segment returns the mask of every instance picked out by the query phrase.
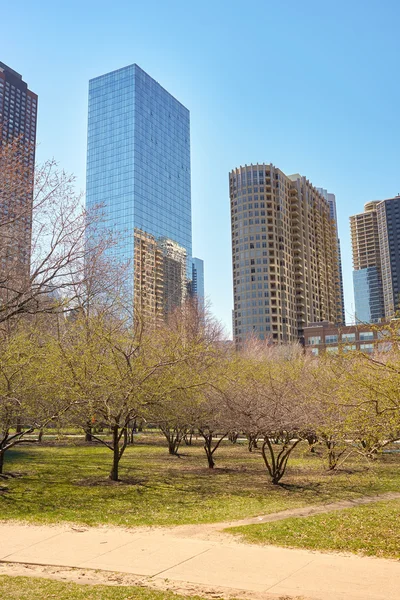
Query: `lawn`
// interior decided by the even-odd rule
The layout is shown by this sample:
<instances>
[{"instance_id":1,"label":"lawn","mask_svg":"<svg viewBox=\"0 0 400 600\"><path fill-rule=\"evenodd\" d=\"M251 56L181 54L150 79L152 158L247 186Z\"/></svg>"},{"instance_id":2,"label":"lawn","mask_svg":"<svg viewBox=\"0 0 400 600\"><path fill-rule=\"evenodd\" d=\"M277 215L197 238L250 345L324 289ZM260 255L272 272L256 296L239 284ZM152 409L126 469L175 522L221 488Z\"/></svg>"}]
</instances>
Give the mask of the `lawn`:
<instances>
[{"instance_id":1,"label":"lawn","mask_svg":"<svg viewBox=\"0 0 400 600\"><path fill-rule=\"evenodd\" d=\"M165 591L156 591L143 587L121 586L117 587L100 585L83 585L71 583L66 583L38 578L0 576L0 598L11 600L47 600L56 598L58 600L182 600L191 598L193 600L201 600L200 596L184 596Z\"/></svg>"},{"instance_id":2,"label":"lawn","mask_svg":"<svg viewBox=\"0 0 400 600\"><path fill-rule=\"evenodd\" d=\"M112 456L110 451L98 445L85 444L79 440L39 446L20 446L7 454L5 469L20 475L0 482L0 486L8 490L0 492L0 519L21 519L29 522L52 523L63 521L92 525L105 524L128 526L145 525L168 525L225 521L265 514L285 509L398 490L400 486L400 455L385 455L370 465L361 459L346 463L346 469L333 473L326 471L325 464L321 458L308 452L306 444L299 446L296 455L290 463L282 487L270 484L260 453L248 453L245 445L224 443L216 454L216 469L207 469L205 454L200 442L190 447L182 447L182 458L170 457L161 438L153 435L137 436L135 445L128 448L121 462L120 476L123 482L113 483L108 479Z\"/></svg>"},{"instance_id":3,"label":"lawn","mask_svg":"<svg viewBox=\"0 0 400 600\"><path fill-rule=\"evenodd\" d=\"M400 499L386 502L379 502L372 504L305 518L290 518L276 522L264 524L232 528L227 529L228 532L240 535L245 542L332 551L346 551L364 555L400 559Z\"/></svg>"}]
</instances>

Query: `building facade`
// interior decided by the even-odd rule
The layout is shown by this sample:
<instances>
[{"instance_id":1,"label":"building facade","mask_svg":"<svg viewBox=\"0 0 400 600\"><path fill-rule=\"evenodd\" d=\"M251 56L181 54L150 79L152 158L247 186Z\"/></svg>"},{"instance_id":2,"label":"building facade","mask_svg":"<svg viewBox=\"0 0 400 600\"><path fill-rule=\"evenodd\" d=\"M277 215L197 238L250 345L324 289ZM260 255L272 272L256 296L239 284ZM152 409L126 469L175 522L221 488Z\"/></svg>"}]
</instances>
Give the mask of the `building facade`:
<instances>
[{"instance_id":1,"label":"building facade","mask_svg":"<svg viewBox=\"0 0 400 600\"><path fill-rule=\"evenodd\" d=\"M204 304L205 299L204 282L204 260L194 257L193 257L191 261L191 265L192 269L191 278L189 285L189 295L192 297L197 298L202 307Z\"/></svg>"},{"instance_id":2,"label":"building facade","mask_svg":"<svg viewBox=\"0 0 400 600\"><path fill-rule=\"evenodd\" d=\"M396 315L400 304L400 195L393 198L380 201L372 201L365 204L364 212L350 217L350 221L353 256L353 278L355 302L356 322L377 323L384 319L389 319Z\"/></svg>"},{"instance_id":3,"label":"building facade","mask_svg":"<svg viewBox=\"0 0 400 600\"><path fill-rule=\"evenodd\" d=\"M306 351L316 356L326 353L335 354L339 352L360 351L367 354L372 354L375 350L382 351L389 350L392 344L388 340L388 335L391 330L390 324L383 322L381 325L372 327L370 324L364 323L348 326L336 326L328 322L313 323L306 327L304 331L304 342Z\"/></svg>"},{"instance_id":4,"label":"building facade","mask_svg":"<svg viewBox=\"0 0 400 600\"><path fill-rule=\"evenodd\" d=\"M117 259L132 265L131 279L127 284L134 296L134 270L139 264L134 258L135 248L135 231L153 237L155 241L167 239L183 249L187 258L185 273L189 274L189 258L192 254L190 149L190 118L188 110L144 71L134 64L91 80L89 84L88 147L87 154L87 207L91 209L100 205L104 214L103 227L116 233L117 240L110 252ZM186 289L186 283L181 287L174 283L174 304L177 300L177 289ZM179 302L184 300L185 291Z\"/></svg>"},{"instance_id":5,"label":"building facade","mask_svg":"<svg viewBox=\"0 0 400 600\"><path fill-rule=\"evenodd\" d=\"M350 223L353 258L353 280L355 303L355 314L356 322L367 323L378 323L384 316L384 310L382 288L381 266L377 211L378 202L368 202L364 208L364 212L350 217Z\"/></svg>"},{"instance_id":6,"label":"building facade","mask_svg":"<svg viewBox=\"0 0 400 600\"><path fill-rule=\"evenodd\" d=\"M136 228L134 231L134 291L135 305L141 316L148 322L156 323L164 318L164 269L162 252L155 238L151 235Z\"/></svg>"},{"instance_id":7,"label":"building facade","mask_svg":"<svg viewBox=\"0 0 400 600\"><path fill-rule=\"evenodd\" d=\"M396 315L400 308L400 194L396 197L382 201L377 204L377 216L380 251L384 312L387 319Z\"/></svg>"},{"instance_id":8,"label":"building facade","mask_svg":"<svg viewBox=\"0 0 400 600\"><path fill-rule=\"evenodd\" d=\"M181 305L186 298L187 292L187 269L188 259L186 250L174 241L164 237L159 239L158 244L162 254L163 268L163 304L164 314L167 315L172 312L174 308Z\"/></svg>"},{"instance_id":9,"label":"building facade","mask_svg":"<svg viewBox=\"0 0 400 600\"><path fill-rule=\"evenodd\" d=\"M343 324L345 324L345 312L344 295L343 276L342 271L341 252L340 237L339 239L338 226L337 216L336 199L335 194L329 193L326 189L322 188L316 188L324 197L327 201L329 205L331 218L334 222L336 227L337 237L338 254L339 266L339 275L341 296L340 299L340 305L337 309L342 311L341 322Z\"/></svg>"},{"instance_id":10,"label":"building facade","mask_svg":"<svg viewBox=\"0 0 400 600\"><path fill-rule=\"evenodd\" d=\"M30 273L32 225L32 210L38 99L37 95L29 89L21 75L0 61L0 136L1 154L0 185L0 269L2 286L6 294L7 286L16 290L25 286Z\"/></svg>"},{"instance_id":11,"label":"building facade","mask_svg":"<svg viewBox=\"0 0 400 600\"><path fill-rule=\"evenodd\" d=\"M331 217L329 204L322 194L304 177L298 175L286 176L282 171L271 164L258 164L236 168L229 174L230 192L233 269L234 307L233 325L235 342L240 345L250 335L276 342L290 342L302 338L305 326L310 322L326 320L335 323L342 323L342 311L336 225Z\"/></svg>"}]
</instances>

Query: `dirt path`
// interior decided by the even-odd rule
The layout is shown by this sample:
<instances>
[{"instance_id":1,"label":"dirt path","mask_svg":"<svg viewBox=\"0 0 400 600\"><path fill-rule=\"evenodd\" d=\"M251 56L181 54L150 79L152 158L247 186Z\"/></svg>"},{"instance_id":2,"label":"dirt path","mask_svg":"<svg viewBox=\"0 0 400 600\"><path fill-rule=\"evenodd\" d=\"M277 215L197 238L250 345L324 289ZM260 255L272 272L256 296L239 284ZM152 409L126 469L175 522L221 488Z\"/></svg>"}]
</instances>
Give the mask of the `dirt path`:
<instances>
[{"instance_id":1,"label":"dirt path","mask_svg":"<svg viewBox=\"0 0 400 600\"><path fill-rule=\"evenodd\" d=\"M187 525L172 527L167 529L163 527L163 531L168 531L169 534L181 537L195 537L199 539L217 539L227 541L232 538L231 534L223 532L223 530L230 527L234 527L272 522L294 517L298 518L311 516L331 512L382 501L386 501L400 499L400 492L388 492L388 493L372 496L366 496L349 500L343 500L326 504L290 509L250 518L235 521L195 525Z\"/></svg>"}]
</instances>

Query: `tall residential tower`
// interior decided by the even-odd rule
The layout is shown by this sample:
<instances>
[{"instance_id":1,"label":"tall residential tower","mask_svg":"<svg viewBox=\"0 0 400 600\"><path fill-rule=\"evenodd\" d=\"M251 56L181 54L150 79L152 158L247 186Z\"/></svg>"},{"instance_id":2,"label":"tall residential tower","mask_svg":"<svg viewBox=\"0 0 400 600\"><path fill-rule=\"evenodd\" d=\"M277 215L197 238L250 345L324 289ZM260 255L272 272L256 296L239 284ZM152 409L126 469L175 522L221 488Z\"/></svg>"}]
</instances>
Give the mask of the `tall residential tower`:
<instances>
[{"instance_id":1,"label":"tall residential tower","mask_svg":"<svg viewBox=\"0 0 400 600\"><path fill-rule=\"evenodd\" d=\"M32 224L32 209L38 96L28 88L21 75L0 61L0 144L1 148L0 193L0 278L3 291L13 287L13 294L24 287L30 272Z\"/></svg>"},{"instance_id":2,"label":"tall residential tower","mask_svg":"<svg viewBox=\"0 0 400 600\"><path fill-rule=\"evenodd\" d=\"M384 307L385 317L388 318L394 317L400 309L400 195L395 196L397 197L381 201L377 204L378 230L380 249L382 280Z\"/></svg>"},{"instance_id":3,"label":"tall residential tower","mask_svg":"<svg viewBox=\"0 0 400 600\"><path fill-rule=\"evenodd\" d=\"M340 290L341 290L340 305L342 313L341 324L345 325L345 315L344 292L343 279L341 259L341 249L339 236L338 231L337 211L336 206L336 199L335 194L329 193L326 189L322 188L316 188L324 197L327 201L329 205L331 218L334 222L336 227L338 252L339 268Z\"/></svg>"},{"instance_id":4,"label":"tall residential tower","mask_svg":"<svg viewBox=\"0 0 400 600\"><path fill-rule=\"evenodd\" d=\"M380 250L377 209L378 202L373 201L365 204L364 212L351 216L350 221L353 261L353 280L355 304L355 316L356 322L367 323L378 323L383 319L384 315Z\"/></svg>"},{"instance_id":5,"label":"tall residential tower","mask_svg":"<svg viewBox=\"0 0 400 600\"><path fill-rule=\"evenodd\" d=\"M306 178L299 175L286 176L283 172L271 164L258 164L236 168L229 175L230 187L234 300L234 339L239 346L250 334L276 342L291 342L303 337L304 326L312 322L327 320L333 323L342 323L342 312L336 224L331 217L329 203Z\"/></svg>"}]
</instances>

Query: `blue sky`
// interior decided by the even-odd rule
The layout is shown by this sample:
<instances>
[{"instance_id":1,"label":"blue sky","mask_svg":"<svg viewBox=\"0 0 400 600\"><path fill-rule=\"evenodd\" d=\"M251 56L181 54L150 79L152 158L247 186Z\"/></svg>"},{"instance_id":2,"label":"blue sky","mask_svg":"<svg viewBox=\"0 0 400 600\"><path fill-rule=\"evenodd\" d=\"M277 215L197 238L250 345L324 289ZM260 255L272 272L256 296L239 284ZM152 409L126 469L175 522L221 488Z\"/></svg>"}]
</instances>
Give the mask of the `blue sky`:
<instances>
[{"instance_id":1,"label":"blue sky","mask_svg":"<svg viewBox=\"0 0 400 600\"><path fill-rule=\"evenodd\" d=\"M343 263L347 320L353 311L351 251L348 216L362 211L365 201L388 198L400 192L400 135L399 102L400 94L398 29L400 14L399 1L290 0L241 2L220 0L151 2L88 0L75 1L21 0L15 3L3 2L1 12L0 60L21 73L33 91L39 94L38 160L54 156L64 168L76 174L79 188L85 187L87 107L88 79L135 62L191 110L193 253L205 260L205 286L215 315L231 328L232 286L228 177L229 170L244 163L271 162L288 174L299 172L315 184L336 194Z\"/></svg>"}]
</instances>

